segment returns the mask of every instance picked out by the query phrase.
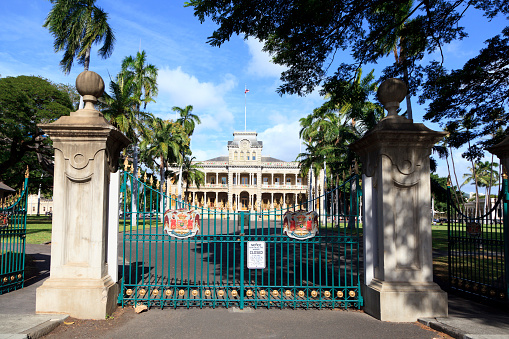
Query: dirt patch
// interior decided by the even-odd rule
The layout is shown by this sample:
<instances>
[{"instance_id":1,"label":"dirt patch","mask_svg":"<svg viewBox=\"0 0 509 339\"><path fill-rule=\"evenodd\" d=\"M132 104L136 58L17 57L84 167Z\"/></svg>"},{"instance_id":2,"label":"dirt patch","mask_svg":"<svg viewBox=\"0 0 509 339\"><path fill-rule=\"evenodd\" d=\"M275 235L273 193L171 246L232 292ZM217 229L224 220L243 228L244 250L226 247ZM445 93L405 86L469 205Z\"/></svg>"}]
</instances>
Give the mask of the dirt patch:
<instances>
[{"instance_id":1,"label":"dirt patch","mask_svg":"<svg viewBox=\"0 0 509 339\"><path fill-rule=\"evenodd\" d=\"M108 333L128 322L135 314L131 306L126 308L118 307L114 313L108 319L102 320L83 320L70 317L63 323L48 335L43 337L44 338L103 338L108 337Z\"/></svg>"},{"instance_id":2,"label":"dirt patch","mask_svg":"<svg viewBox=\"0 0 509 339\"><path fill-rule=\"evenodd\" d=\"M454 339L454 337L452 337L446 334L432 329L418 322L415 322L416 325L425 330L436 333L435 339Z\"/></svg>"}]
</instances>

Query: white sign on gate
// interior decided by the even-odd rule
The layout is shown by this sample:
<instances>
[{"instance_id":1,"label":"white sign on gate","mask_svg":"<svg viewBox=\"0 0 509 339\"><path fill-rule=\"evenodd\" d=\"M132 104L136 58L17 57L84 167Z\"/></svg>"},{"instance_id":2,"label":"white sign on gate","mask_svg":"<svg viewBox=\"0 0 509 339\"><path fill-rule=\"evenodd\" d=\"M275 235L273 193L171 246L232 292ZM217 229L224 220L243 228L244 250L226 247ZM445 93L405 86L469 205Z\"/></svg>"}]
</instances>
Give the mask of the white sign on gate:
<instances>
[{"instance_id":1,"label":"white sign on gate","mask_svg":"<svg viewBox=\"0 0 509 339\"><path fill-rule=\"evenodd\" d=\"M264 269L266 266L265 256L266 242L260 241L247 241L247 265L248 269Z\"/></svg>"}]
</instances>

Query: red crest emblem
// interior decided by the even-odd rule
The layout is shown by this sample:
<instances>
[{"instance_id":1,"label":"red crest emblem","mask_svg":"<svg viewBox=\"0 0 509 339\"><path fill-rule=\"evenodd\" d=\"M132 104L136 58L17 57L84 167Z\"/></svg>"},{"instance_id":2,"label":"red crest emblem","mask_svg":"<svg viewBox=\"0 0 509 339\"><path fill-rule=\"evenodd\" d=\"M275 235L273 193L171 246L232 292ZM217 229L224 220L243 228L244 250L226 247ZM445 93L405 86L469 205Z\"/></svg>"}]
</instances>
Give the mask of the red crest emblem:
<instances>
[{"instance_id":1,"label":"red crest emblem","mask_svg":"<svg viewBox=\"0 0 509 339\"><path fill-rule=\"evenodd\" d=\"M182 239L192 237L196 235L200 230L200 218L199 214L195 211L191 210L180 209L178 210L166 210L164 218L164 231L169 235L173 237Z\"/></svg>"},{"instance_id":2,"label":"red crest emblem","mask_svg":"<svg viewBox=\"0 0 509 339\"><path fill-rule=\"evenodd\" d=\"M302 240L311 238L315 236L318 232L318 217L317 213L313 211L308 212L300 210L294 212L290 211L286 212L283 218L283 233L287 234L291 238Z\"/></svg>"}]
</instances>

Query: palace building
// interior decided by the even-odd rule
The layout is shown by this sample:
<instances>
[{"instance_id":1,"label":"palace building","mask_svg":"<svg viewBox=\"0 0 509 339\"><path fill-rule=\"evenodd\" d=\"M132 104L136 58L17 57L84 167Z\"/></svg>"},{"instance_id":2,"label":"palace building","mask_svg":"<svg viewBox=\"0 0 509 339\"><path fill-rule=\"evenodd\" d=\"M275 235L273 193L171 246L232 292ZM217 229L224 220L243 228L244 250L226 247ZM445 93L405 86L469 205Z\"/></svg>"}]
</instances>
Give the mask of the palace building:
<instances>
[{"instance_id":1,"label":"palace building","mask_svg":"<svg viewBox=\"0 0 509 339\"><path fill-rule=\"evenodd\" d=\"M258 211L277 208L284 208L307 200L307 177L301 177L299 162L288 162L262 155L263 142L258 140L256 132L234 132L232 141L227 142L228 155L214 158L204 161L196 161L195 163L202 167L201 171L205 173L205 183L199 186L191 185L187 196L183 197L185 201L198 206L204 206L212 208L226 208L230 210L241 210ZM176 191L178 187L174 184L170 188L170 192Z\"/></svg>"}]
</instances>

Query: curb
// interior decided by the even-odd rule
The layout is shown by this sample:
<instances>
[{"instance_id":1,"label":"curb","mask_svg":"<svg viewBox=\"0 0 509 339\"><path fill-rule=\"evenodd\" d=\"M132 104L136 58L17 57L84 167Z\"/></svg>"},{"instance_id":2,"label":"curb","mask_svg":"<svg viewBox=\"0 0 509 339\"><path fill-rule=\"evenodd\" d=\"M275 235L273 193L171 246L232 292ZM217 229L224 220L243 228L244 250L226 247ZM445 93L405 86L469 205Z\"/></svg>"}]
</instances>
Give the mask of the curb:
<instances>
[{"instance_id":1,"label":"curb","mask_svg":"<svg viewBox=\"0 0 509 339\"><path fill-rule=\"evenodd\" d=\"M460 330L440 322L435 318L421 318L423 319L418 319L418 322L434 330L436 330L444 333L456 339L467 339L467 334Z\"/></svg>"},{"instance_id":2,"label":"curb","mask_svg":"<svg viewBox=\"0 0 509 339\"><path fill-rule=\"evenodd\" d=\"M64 315L59 318L48 320L21 333L22 334L26 334L27 339L37 339L42 337L48 334L63 323L69 316L68 315Z\"/></svg>"}]
</instances>

